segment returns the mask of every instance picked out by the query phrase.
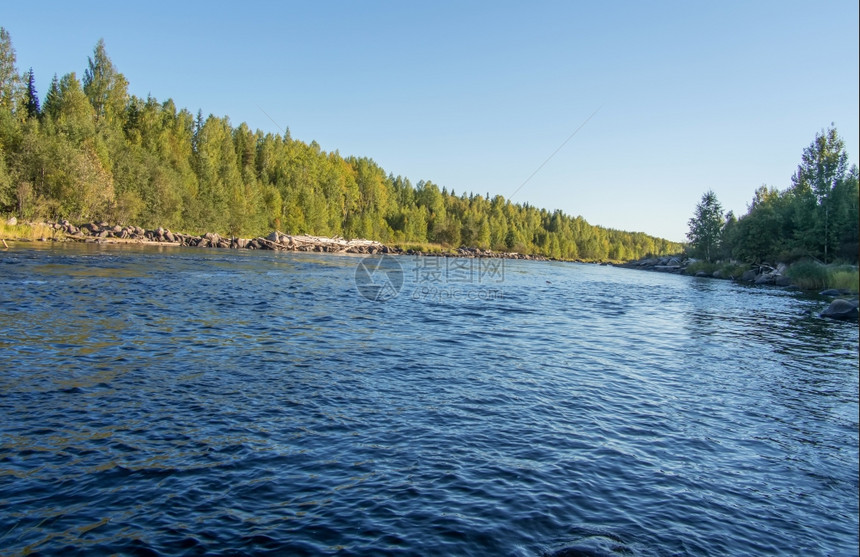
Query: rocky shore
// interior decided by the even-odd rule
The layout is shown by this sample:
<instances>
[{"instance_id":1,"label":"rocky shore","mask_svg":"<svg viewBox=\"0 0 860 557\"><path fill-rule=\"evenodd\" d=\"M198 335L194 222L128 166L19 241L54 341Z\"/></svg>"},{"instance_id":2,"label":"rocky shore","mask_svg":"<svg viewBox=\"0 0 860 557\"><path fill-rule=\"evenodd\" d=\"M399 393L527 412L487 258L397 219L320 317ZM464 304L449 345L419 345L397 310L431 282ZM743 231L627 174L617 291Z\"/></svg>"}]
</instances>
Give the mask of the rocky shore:
<instances>
[{"instance_id":1,"label":"rocky shore","mask_svg":"<svg viewBox=\"0 0 860 557\"><path fill-rule=\"evenodd\" d=\"M198 236L174 232L164 228L146 229L136 226L112 224L105 222L76 225L66 220L58 222L39 223L52 231L52 237L41 240L71 241L97 243L144 243L203 248L262 250L373 255L380 254L426 256L442 256L476 258L497 258L531 260L547 260L542 256L462 247L448 252L426 251L389 246L373 240L334 238L306 235L292 235L274 231L264 237L249 238L225 237L211 232Z\"/></svg>"},{"instance_id":2,"label":"rocky shore","mask_svg":"<svg viewBox=\"0 0 860 557\"><path fill-rule=\"evenodd\" d=\"M75 225L66 220L34 224L49 233L35 239L43 241L69 241L95 243L133 243L203 248L262 250L372 255L377 254L478 258L496 258L547 261L545 256L462 247L449 251L426 251L389 246L372 240L285 234L275 230L266 236L248 239L222 236L211 232L198 236L174 232L164 228L146 229L136 226L112 225L105 222ZM759 285L771 285L788 288L796 288L785 274L786 265L731 266L732 271L717 270L710 273L700 270L694 273L687 271L697 261L681 255L653 257L613 265L619 267L647 271L680 274L729 280ZM823 317L845 320L857 320L859 303L856 292L838 290L824 290L818 294L832 299L830 306L819 315ZM9 226L15 226L19 223L14 217L5 222ZM4 239L2 245L8 247Z\"/></svg>"},{"instance_id":3,"label":"rocky shore","mask_svg":"<svg viewBox=\"0 0 860 557\"><path fill-rule=\"evenodd\" d=\"M775 267L768 265L745 266L741 265L730 266L734 271L728 272L717 270L710 273L700 270L693 273L688 272L688 268L697 261L685 257L681 255L656 258L647 258L615 265L619 267L656 272L661 272L735 281L758 285L769 285L799 290L785 273L787 266L783 264L779 264ZM846 290L829 289L818 292L819 296L832 299L828 308L819 314L822 317L841 320L857 320L860 301L857 297L857 293Z\"/></svg>"},{"instance_id":4,"label":"rocky shore","mask_svg":"<svg viewBox=\"0 0 860 557\"><path fill-rule=\"evenodd\" d=\"M681 255L647 258L616 265L624 268L680 274L688 274L692 276L731 280L761 285L763 284L787 287L792 285L791 280L784 274L788 266L781 264L774 267L765 264L755 266L751 265L735 273L726 273L721 270L717 270L711 273L700 270L694 273L688 273L688 267L698 261Z\"/></svg>"}]
</instances>

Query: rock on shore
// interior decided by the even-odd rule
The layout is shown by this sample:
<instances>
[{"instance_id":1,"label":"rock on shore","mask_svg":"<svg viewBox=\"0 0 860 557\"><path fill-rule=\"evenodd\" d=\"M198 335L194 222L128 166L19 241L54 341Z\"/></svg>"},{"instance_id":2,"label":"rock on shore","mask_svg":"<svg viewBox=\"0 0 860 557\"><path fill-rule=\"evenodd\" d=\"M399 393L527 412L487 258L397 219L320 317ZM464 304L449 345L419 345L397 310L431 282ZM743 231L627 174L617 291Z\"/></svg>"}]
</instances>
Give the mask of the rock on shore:
<instances>
[{"instance_id":1,"label":"rock on shore","mask_svg":"<svg viewBox=\"0 0 860 557\"><path fill-rule=\"evenodd\" d=\"M531 260L547 260L544 256L502 252L463 247L448 253L426 252L412 249L406 250L389 246L373 240L334 238L306 235L294 235L273 231L268 236L249 239L222 236L211 232L198 236L176 233L164 228L146 229L135 226L112 225L105 222L84 224L77 226L65 220L55 223L46 223L50 227L62 233L72 241L116 243L154 243L189 247L235 249L254 249L284 251L361 254L385 254L479 258L483 257Z\"/></svg>"},{"instance_id":2,"label":"rock on shore","mask_svg":"<svg viewBox=\"0 0 860 557\"><path fill-rule=\"evenodd\" d=\"M781 264L774 268L767 265L759 265L748 269L738 276L726 275L719 269L711 273L701 270L696 272L693 276L732 280L760 285L791 286L791 281L785 274L786 266ZM685 274L689 265L697 261L681 255L675 256L669 256L645 258L639 260L616 265L620 267L661 272L666 272L678 274Z\"/></svg>"}]
</instances>

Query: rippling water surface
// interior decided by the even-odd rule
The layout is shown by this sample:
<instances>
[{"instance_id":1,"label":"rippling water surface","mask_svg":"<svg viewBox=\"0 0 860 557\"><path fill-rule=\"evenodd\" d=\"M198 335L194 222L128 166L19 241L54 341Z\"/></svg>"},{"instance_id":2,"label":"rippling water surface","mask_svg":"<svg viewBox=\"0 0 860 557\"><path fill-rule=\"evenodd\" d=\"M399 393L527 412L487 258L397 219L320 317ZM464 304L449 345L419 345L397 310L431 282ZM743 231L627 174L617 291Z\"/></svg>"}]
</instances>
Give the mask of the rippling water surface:
<instances>
[{"instance_id":1,"label":"rippling water surface","mask_svg":"<svg viewBox=\"0 0 860 557\"><path fill-rule=\"evenodd\" d=\"M0 553L273 554L629 555L742 554L850 555L858 552L858 326L816 318L826 301L776 289L586 265L505 261L502 267L484 268L479 260L460 260L456 269L402 257L404 289L388 302L368 302L355 289L357 257L131 247L18 245L0 254Z\"/></svg>"}]
</instances>

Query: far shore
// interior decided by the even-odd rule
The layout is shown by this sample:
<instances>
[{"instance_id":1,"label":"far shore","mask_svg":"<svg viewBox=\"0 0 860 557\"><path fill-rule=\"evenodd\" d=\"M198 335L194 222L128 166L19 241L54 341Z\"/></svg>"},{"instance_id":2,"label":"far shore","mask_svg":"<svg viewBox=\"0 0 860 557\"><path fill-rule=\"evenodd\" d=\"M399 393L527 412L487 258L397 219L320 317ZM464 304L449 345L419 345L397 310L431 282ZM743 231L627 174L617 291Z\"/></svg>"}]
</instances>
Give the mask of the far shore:
<instances>
[{"instance_id":1,"label":"far shore","mask_svg":"<svg viewBox=\"0 0 860 557\"><path fill-rule=\"evenodd\" d=\"M223 237L213 232L197 235L174 232L162 227L147 229L132 225L112 225L106 222L75 225L66 220L53 222L18 223L14 217L4 223L0 222L0 242L4 248L8 248L7 241L73 242L107 244L129 244L199 248L256 250L371 255L396 255L489 258L547 261L553 259L542 256L469 247L450 248L438 245L426 244L387 245L374 240L316 236L304 234L285 234L276 230L267 235L253 238ZM612 261L589 262L631 269L735 281L758 285L769 285L791 289L826 292L830 295L852 295L858 292L857 266L841 271L838 280L832 280L832 273L812 282L806 277L793 277L789 266L783 264L771 265L766 264L756 265L737 263L712 264L688 258L683 253L624 262Z\"/></svg>"},{"instance_id":2,"label":"far shore","mask_svg":"<svg viewBox=\"0 0 860 557\"><path fill-rule=\"evenodd\" d=\"M40 241L96 243L103 244L132 244L223 249L261 250L342 254L477 257L534 260L548 260L545 256L462 247L455 249L432 245L387 245L374 240L316 236L304 234L293 235L275 231L264 237L247 238L223 237L216 233L210 232L198 236L171 231L162 227L151 229L130 225L112 225L108 223L88 223L78 226L67 221L18 224L16 219L10 219L0 235L0 241Z\"/></svg>"}]
</instances>

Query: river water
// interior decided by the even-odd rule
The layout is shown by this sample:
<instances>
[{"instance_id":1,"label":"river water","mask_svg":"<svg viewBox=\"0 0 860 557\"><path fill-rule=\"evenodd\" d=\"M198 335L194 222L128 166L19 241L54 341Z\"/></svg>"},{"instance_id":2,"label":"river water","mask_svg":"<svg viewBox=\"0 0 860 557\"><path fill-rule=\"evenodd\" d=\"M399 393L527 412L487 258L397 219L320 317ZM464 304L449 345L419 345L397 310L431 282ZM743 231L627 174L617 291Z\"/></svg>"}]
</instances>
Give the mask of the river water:
<instances>
[{"instance_id":1,"label":"river water","mask_svg":"<svg viewBox=\"0 0 860 557\"><path fill-rule=\"evenodd\" d=\"M80 554L507 555L856 555L858 551L858 324L823 320L815 315L828 305L823 299L771 288L581 264L402 257L382 265L348 256L113 246L16 244L0 255L0 554Z\"/></svg>"}]
</instances>

